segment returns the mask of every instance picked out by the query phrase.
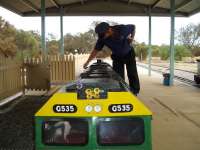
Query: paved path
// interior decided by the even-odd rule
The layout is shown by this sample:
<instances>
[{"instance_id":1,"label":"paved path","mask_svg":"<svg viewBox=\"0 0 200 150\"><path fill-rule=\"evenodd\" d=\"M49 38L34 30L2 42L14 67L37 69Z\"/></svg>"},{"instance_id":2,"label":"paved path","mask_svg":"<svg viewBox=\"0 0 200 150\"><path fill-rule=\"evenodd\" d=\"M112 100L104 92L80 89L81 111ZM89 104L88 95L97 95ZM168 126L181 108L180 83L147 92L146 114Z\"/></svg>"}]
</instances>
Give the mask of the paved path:
<instances>
[{"instance_id":1,"label":"paved path","mask_svg":"<svg viewBox=\"0 0 200 150\"><path fill-rule=\"evenodd\" d=\"M162 77L160 74L153 72L152 77L147 77L147 70L139 67L139 72L141 84L141 91L138 97L142 101L153 111L152 131L153 139L153 150L200 150L200 89L190 86L184 84L179 82L175 82L175 85L171 87L167 87L162 85Z\"/></svg>"}]
</instances>

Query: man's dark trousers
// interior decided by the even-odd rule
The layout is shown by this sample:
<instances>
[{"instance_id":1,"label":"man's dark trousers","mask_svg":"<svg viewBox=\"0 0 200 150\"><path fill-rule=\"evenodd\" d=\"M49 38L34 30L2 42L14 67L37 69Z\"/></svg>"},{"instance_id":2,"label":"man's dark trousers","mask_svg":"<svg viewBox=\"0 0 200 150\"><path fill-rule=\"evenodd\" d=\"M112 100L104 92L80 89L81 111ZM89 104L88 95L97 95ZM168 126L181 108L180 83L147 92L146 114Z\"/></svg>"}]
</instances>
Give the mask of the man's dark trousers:
<instances>
[{"instance_id":1,"label":"man's dark trousers","mask_svg":"<svg viewBox=\"0 0 200 150\"><path fill-rule=\"evenodd\" d=\"M134 94L138 94L140 90L140 86L137 70L136 64L135 57L134 49L132 49L127 55L122 58L123 57L118 57L114 55L111 56L111 57L113 61L113 67L114 71L118 73L123 79L125 79L124 72L124 64L126 64L127 73L129 81L129 85L131 89L131 90Z\"/></svg>"}]
</instances>

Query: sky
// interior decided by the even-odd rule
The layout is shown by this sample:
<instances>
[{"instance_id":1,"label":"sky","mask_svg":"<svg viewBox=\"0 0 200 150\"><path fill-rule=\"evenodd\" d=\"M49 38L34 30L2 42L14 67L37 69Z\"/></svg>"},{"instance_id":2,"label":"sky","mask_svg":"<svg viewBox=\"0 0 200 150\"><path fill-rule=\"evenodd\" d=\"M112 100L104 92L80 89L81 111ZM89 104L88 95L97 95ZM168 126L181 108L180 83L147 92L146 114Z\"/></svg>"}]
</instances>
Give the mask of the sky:
<instances>
[{"instance_id":1,"label":"sky","mask_svg":"<svg viewBox=\"0 0 200 150\"><path fill-rule=\"evenodd\" d=\"M136 31L135 40L141 43L142 42L148 43L148 17L97 17L91 16L93 17L86 16L88 17L64 17L63 21L64 33L64 34L68 33L75 34L82 33L88 31L91 27L91 23L94 21L112 21L116 22L120 24L135 24L136 26ZM32 30L36 31L41 32L41 18L39 17L23 17L1 7L0 8L0 16L11 24L15 26L18 29L22 29L26 31ZM170 40L170 18L168 17L152 17L152 44L157 45L165 44L169 44ZM46 20L46 34L50 33L54 34L57 39L59 39L60 35L60 18L58 17L47 17ZM200 13L197 14L192 16L188 18L181 17L177 17L175 21L175 29L177 32L180 28L185 26L191 23L196 24L200 23Z\"/></svg>"}]
</instances>

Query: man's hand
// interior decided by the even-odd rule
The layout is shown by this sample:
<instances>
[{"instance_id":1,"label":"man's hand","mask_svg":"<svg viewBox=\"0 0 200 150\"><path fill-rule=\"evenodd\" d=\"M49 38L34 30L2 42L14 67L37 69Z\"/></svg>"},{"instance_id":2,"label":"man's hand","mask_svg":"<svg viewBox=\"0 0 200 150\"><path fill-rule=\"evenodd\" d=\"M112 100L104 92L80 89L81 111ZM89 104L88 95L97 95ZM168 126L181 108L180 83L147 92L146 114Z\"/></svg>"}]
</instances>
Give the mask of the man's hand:
<instances>
[{"instance_id":1,"label":"man's hand","mask_svg":"<svg viewBox=\"0 0 200 150\"><path fill-rule=\"evenodd\" d=\"M128 38L129 45L130 44L133 42L133 38Z\"/></svg>"},{"instance_id":2,"label":"man's hand","mask_svg":"<svg viewBox=\"0 0 200 150\"><path fill-rule=\"evenodd\" d=\"M86 69L90 61L94 58L95 58L95 57L97 53L99 51L94 49L91 53L87 61L84 63L83 68Z\"/></svg>"},{"instance_id":3,"label":"man's hand","mask_svg":"<svg viewBox=\"0 0 200 150\"><path fill-rule=\"evenodd\" d=\"M86 69L87 69L87 67L89 63L88 61L84 63L83 68Z\"/></svg>"},{"instance_id":4,"label":"man's hand","mask_svg":"<svg viewBox=\"0 0 200 150\"><path fill-rule=\"evenodd\" d=\"M133 37L130 33L127 37L127 39L130 45L133 41Z\"/></svg>"},{"instance_id":5,"label":"man's hand","mask_svg":"<svg viewBox=\"0 0 200 150\"><path fill-rule=\"evenodd\" d=\"M130 33L127 37L127 39L130 45L133 41L133 38L131 34Z\"/></svg>"}]
</instances>

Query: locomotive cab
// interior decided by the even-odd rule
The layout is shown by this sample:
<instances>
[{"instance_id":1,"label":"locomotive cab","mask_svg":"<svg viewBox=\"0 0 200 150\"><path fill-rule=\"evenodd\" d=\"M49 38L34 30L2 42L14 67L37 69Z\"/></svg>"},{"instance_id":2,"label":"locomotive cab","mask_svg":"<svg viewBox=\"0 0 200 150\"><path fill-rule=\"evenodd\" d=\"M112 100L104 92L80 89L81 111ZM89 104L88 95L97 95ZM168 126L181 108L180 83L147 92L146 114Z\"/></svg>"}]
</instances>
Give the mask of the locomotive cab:
<instances>
[{"instance_id":1,"label":"locomotive cab","mask_svg":"<svg viewBox=\"0 0 200 150\"><path fill-rule=\"evenodd\" d=\"M110 65L98 61L98 62L91 65L85 72L81 74L79 79L70 83L65 86L63 86L61 90L53 95L47 102L35 115L36 148L39 150L74 150L115 150L152 150L151 139L151 122L152 114L150 110L137 99L129 90L128 86L112 69Z\"/></svg>"}]
</instances>

